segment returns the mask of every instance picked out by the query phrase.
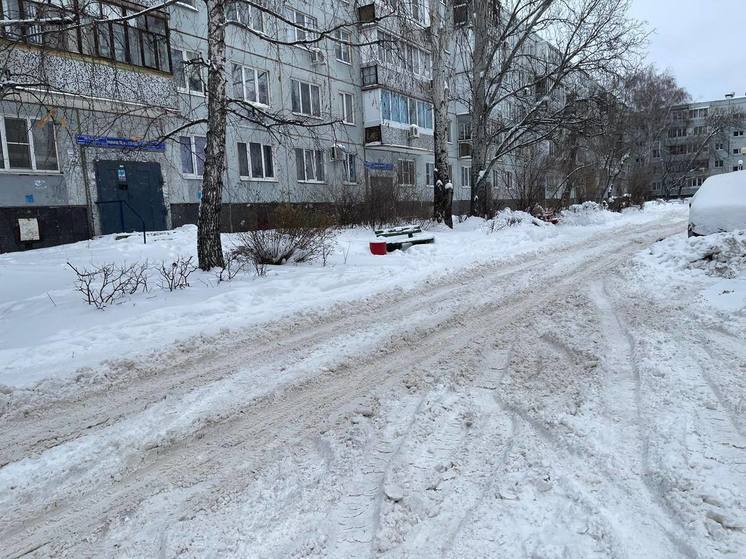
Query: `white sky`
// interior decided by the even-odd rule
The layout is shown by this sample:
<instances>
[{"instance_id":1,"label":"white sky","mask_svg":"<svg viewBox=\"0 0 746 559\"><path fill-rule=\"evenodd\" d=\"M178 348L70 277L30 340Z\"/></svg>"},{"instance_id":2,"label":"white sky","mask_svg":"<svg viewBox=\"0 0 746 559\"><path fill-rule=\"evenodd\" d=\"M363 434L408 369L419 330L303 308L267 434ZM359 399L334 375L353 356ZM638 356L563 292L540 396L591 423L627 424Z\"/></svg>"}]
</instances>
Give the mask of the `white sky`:
<instances>
[{"instance_id":1,"label":"white sky","mask_svg":"<svg viewBox=\"0 0 746 559\"><path fill-rule=\"evenodd\" d=\"M705 101L724 98L725 93L733 91L738 97L746 94L746 0L632 0L632 17L646 21L655 30L650 39L649 60L661 69L668 69L689 92L694 100Z\"/></svg>"}]
</instances>

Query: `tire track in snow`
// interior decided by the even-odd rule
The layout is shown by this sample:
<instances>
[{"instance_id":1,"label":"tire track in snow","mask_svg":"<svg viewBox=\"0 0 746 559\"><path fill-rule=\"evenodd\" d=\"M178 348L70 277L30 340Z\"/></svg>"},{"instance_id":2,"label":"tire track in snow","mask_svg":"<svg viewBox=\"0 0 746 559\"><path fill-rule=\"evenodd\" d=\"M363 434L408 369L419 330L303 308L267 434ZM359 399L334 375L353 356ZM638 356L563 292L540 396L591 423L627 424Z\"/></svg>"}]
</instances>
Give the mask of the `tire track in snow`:
<instances>
[{"instance_id":1,"label":"tire track in snow","mask_svg":"<svg viewBox=\"0 0 746 559\"><path fill-rule=\"evenodd\" d=\"M606 343L608 357L605 364L606 374L604 379L610 382L611 389L606 390L609 397L606 401L622 419L621 428L617 430L617 436L626 443L615 450L617 456L624 455L626 448L637 448L639 462L633 462L626 467L631 467L631 474L639 477L656 507L672 522L673 526L662 526L671 543L675 545L684 556L695 559L700 556L696 549L690 544L686 535L688 527L675 508L668 502L659 485L655 483L650 463L650 442L649 435L651 431L643 411L642 381L634 350L634 340L614 307L605 283L595 283L590 290L591 298L599 313L602 333ZM634 402L634 408L631 412L623 405L627 402ZM628 432L633 436L626 436Z\"/></svg>"}]
</instances>

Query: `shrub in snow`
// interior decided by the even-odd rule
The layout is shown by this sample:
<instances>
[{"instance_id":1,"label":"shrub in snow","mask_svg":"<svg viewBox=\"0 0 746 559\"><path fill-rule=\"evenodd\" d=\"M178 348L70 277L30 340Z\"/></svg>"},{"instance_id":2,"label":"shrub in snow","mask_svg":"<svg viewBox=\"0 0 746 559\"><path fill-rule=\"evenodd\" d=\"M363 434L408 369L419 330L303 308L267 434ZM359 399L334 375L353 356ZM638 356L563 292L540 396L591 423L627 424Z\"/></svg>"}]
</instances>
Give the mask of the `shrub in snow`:
<instances>
[{"instance_id":1,"label":"shrub in snow","mask_svg":"<svg viewBox=\"0 0 746 559\"><path fill-rule=\"evenodd\" d=\"M636 205L631 196L625 194L625 195L619 197L615 197L609 198L606 202L608 211L621 212L625 209L632 207Z\"/></svg>"},{"instance_id":2,"label":"shrub in snow","mask_svg":"<svg viewBox=\"0 0 746 559\"><path fill-rule=\"evenodd\" d=\"M163 261L158 269L161 279L159 283L159 287L173 291L177 289L183 289L189 286L188 280L190 275L198 268L193 263L193 256L188 258L178 257L177 260L169 264Z\"/></svg>"},{"instance_id":3,"label":"shrub in snow","mask_svg":"<svg viewBox=\"0 0 746 559\"><path fill-rule=\"evenodd\" d=\"M263 274L263 266L284 264L288 262L305 262L320 258L325 262L336 242L336 232L333 219L321 213L307 211L297 206L283 205L276 209L273 215L275 225L274 229L259 230L240 233L234 251L237 255L253 263L259 276Z\"/></svg>"},{"instance_id":4,"label":"shrub in snow","mask_svg":"<svg viewBox=\"0 0 746 559\"><path fill-rule=\"evenodd\" d=\"M486 222L486 229L489 234L493 233L508 227L512 227L524 223L531 224L537 226L546 226L547 223L536 218L530 214L522 211L512 211L509 207L496 213L495 217Z\"/></svg>"},{"instance_id":5,"label":"shrub in snow","mask_svg":"<svg viewBox=\"0 0 746 559\"><path fill-rule=\"evenodd\" d=\"M220 283L233 280L235 277L246 269L248 262L237 253L234 251L229 251L224 254L225 267L217 270L216 275L217 282Z\"/></svg>"},{"instance_id":6,"label":"shrub in snow","mask_svg":"<svg viewBox=\"0 0 746 559\"><path fill-rule=\"evenodd\" d=\"M127 295L132 295L139 291L148 292L148 276L149 266L147 262L129 265L124 264L120 265L115 263L99 265L80 269L67 261L68 266L73 270L76 276L75 285L76 290L83 294L85 303L94 306L98 309L102 309Z\"/></svg>"}]
</instances>

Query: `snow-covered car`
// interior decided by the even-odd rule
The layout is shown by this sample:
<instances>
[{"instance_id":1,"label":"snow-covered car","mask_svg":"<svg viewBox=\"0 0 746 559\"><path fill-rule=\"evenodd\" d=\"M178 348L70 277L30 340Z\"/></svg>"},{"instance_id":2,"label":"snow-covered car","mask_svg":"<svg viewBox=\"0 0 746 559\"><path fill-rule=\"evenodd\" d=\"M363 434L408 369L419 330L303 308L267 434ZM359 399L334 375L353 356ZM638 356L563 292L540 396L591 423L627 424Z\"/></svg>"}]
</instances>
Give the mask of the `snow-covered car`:
<instances>
[{"instance_id":1,"label":"snow-covered car","mask_svg":"<svg viewBox=\"0 0 746 559\"><path fill-rule=\"evenodd\" d=\"M689 236L700 236L742 229L746 230L746 171L736 171L710 177L703 183L690 202L689 223L688 228Z\"/></svg>"}]
</instances>

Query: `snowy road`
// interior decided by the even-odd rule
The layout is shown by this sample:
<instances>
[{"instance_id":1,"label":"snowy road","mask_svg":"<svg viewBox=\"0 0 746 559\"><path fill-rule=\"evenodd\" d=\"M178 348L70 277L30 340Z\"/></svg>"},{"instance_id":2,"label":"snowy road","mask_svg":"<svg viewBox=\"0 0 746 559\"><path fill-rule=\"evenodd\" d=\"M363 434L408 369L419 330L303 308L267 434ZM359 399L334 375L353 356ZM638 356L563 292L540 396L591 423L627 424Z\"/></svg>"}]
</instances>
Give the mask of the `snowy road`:
<instances>
[{"instance_id":1,"label":"snowy road","mask_svg":"<svg viewBox=\"0 0 746 559\"><path fill-rule=\"evenodd\" d=\"M703 558L744 556L746 549L746 400L735 390L746 369L746 344L723 329L700 327L680 292L677 305L662 305L646 297L623 272L633 254L684 227L680 219L667 218L635 228L619 227L548 254L470 268L459 275L364 302L341 305L329 314L315 314L217 338L211 352L179 347L150 363L121 363L121 376L57 400L18 401L0 420L0 554L4 557L350 557Z\"/></svg>"}]
</instances>

